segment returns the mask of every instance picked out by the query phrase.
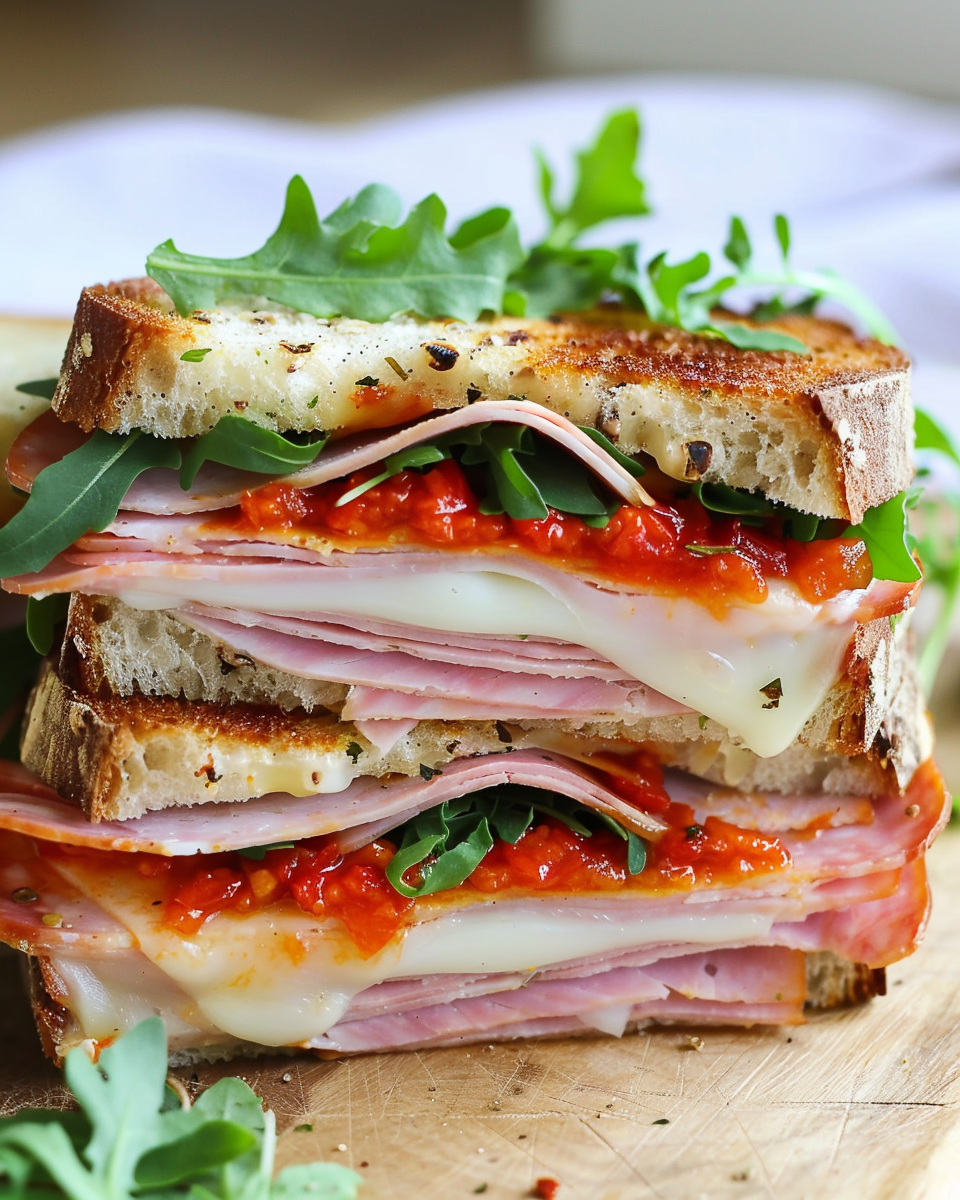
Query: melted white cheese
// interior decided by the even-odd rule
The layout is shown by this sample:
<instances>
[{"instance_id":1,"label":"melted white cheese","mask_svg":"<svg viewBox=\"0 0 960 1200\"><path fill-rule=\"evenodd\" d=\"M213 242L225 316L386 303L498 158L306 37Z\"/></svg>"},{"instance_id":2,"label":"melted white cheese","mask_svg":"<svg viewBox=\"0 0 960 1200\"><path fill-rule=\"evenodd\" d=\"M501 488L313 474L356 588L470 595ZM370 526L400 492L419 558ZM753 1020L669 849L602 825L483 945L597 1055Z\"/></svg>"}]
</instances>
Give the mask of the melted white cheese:
<instances>
[{"instance_id":1,"label":"melted white cheese","mask_svg":"<svg viewBox=\"0 0 960 1200\"><path fill-rule=\"evenodd\" d=\"M130 579L117 580L119 596L133 607L173 607L188 600L220 606L289 613L339 612L455 633L550 637L592 648L655 690L720 722L759 756L773 756L789 747L836 679L855 626L854 614L863 593L849 593L828 607L808 604L787 586L773 585L763 603L730 608L721 619L692 600L606 591L569 577L539 577L519 563L498 562L497 569L394 569L386 555L381 562L364 563L362 570L316 570L284 585L200 577L144 580L145 590L130 586ZM778 679L783 693L774 707L763 689Z\"/></svg>"},{"instance_id":2,"label":"melted white cheese","mask_svg":"<svg viewBox=\"0 0 960 1200\"><path fill-rule=\"evenodd\" d=\"M145 957L189 997L195 1010L190 1023L214 1028L241 1040L276 1046L304 1043L326 1031L342 1017L356 993L386 980L442 974L527 973L559 963L651 945L681 944L696 948L740 943L766 936L775 920L792 913L791 902L759 898L753 903L658 903L547 899L532 900L486 899L458 908L444 904L425 911L427 917L370 959L362 959L337 922L320 922L290 905L274 906L247 914L221 914L187 938L166 929L153 901L162 898L162 883L119 871L108 877L83 860L60 859L55 868L133 932ZM80 1003L96 1010L103 1002L88 998Z\"/></svg>"}]
</instances>

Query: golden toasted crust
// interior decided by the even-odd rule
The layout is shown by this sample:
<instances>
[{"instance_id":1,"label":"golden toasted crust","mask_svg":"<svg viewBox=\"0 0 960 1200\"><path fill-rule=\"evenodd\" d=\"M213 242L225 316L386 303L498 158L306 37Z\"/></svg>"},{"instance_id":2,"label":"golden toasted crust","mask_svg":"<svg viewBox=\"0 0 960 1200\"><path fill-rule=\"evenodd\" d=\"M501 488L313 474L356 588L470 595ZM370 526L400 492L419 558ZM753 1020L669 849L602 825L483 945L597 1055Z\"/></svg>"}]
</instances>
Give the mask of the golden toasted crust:
<instances>
[{"instance_id":1,"label":"golden toasted crust","mask_svg":"<svg viewBox=\"0 0 960 1200\"><path fill-rule=\"evenodd\" d=\"M810 355L739 350L724 341L650 323L642 314L613 309L554 320L501 319L486 323L397 319L378 325L343 319L324 321L282 309L223 309L180 317L153 281L135 280L83 291L53 406L64 421L125 432L136 427L164 437L196 436L235 411L277 431L323 429L336 434L400 424L434 409L459 407L479 398L525 397L584 424L602 428L627 453L649 452L669 474L755 488L804 510L854 521L907 485L912 472L908 360L900 351L856 335L840 323L810 317L788 316L772 325L807 344ZM182 361L188 350L204 350L200 361Z\"/></svg>"},{"instance_id":2,"label":"golden toasted crust","mask_svg":"<svg viewBox=\"0 0 960 1200\"><path fill-rule=\"evenodd\" d=\"M148 811L211 801L234 802L274 792L303 795L344 790L354 777L421 773L458 757L504 749L496 722L422 722L386 752L375 747L350 722L252 704L189 702L169 697L90 695L66 684L47 660L29 702L21 746L22 762L63 796L80 804L91 821L129 819Z\"/></svg>"}]
</instances>

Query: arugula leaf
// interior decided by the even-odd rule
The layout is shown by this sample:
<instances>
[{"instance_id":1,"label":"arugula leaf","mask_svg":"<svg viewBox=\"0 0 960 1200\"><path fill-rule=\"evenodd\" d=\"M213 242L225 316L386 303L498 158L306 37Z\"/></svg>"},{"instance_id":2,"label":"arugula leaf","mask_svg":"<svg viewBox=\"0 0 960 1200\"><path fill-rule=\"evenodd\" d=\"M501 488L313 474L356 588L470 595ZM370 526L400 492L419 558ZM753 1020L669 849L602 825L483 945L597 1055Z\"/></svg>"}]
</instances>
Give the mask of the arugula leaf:
<instances>
[{"instance_id":1,"label":"arugula leaf","mask_svg":"<svg viewBox=\"0 0 960 1200\"><path fill-rule=\"evenodd\" d=\"M55 627L66 618L69 601L69 595L55 593L40 599L30 596L27 600L26 623L26 632L30 642L37 654L44 656L50 653L53 646Z\"/></svg>"},{"instance_id":2,"label":"arugula leaf","mask_svg":"<svg viewBox=\"0 0 960 1200\"><path fill-rule=\"evenodd\" d=\"M877 308L857 289L832 272L796 271L789 261L791 234L787 218L779 213L774 217L774 231L782 255L778 268L766 271L754 267L752 244L742 217L732 216L723 255L735 270L699 288L695 287L710 275L711 259L703 251L682 262L668 266L664 253L656 256L642 269L635 264L621 272L622 298L628 299L631 292L637 296L651 319L692 332L718 336L740 349L809 354L809 349L800 340L776 330L755 328L739 322L713 318L712 313L735 289L775 287L775 295L753 312L756 320L770 320L789 313L811 312L822 299L832 298L841 302L863 322L869 333L885 342L895 341L895 332Z\"/></svg>"},{"instance_id":3,"label":"arugula leaf","mask_svg":"<svg viewBox=\"0 0 960 1200\"><path fill-rule=\"evenodd\" d=\"M15 390L24 394L40 397L51 401L59 381L57 377L52 378L25 382L16 386Z\"/></svg>"},{"instance_id":4,"label":"arugula leaf","mask_svg":"<svg viewBox=\"0 0 960 1200\"><path fill-rule=\"evenodd\" d=\"M482 513L506 513L513 519L546 519L550 509L582 516L588 523L604 525L621 504L618 499L604 499L598 492L599 485L588 468L527 427L517 424L488 422L448 433L432 441L404 449L385 458L382 471L345 492L335 504L342 507L403 470L424 468L454 456L463 467L479 469L485 494L480 505ZM618 452L600 433L586 430L636 475L644 473L642 466Z\"/></svg>"},{"instance_id":5,"label":"arugula leaf","mask_svg":"<svg viewBox=\"0 0 960 1200\"><path fill-rule=\"evenodd\" d=\"M824 297L838 300L860 318L875 337L892 342L893 330L879 311L858 290L830 271L797 271L790 262L791 230L782 213L773 218L781 262L771 271L755 267L751 240L742 217L732 216L723 254L735 271L706 284L712 263L705 251L672 265L661 253L641 268L637 244L584 248L576 244L583 233L613 219L642 216L650 211L646 185L636 167L642 127L635 109L611 113L590 145L577 153L574 187L566 205L556 199L554 169L538 151L539 188L549 228L543 240L524 252L509 210L493 207L462 223L448 238L445 232L446 210L436 195L427 196L403 220L400 199L389 187L370 185L320 221L307 184L297 175L289 182L281 223L258 251L235 259L218 259L182 253L168 240L149 255L146 269L167 291L184 315L230 298L267 299L320 317L347 316L380 322L402 312L473 320L486 313L539 316L591 308L605 297L645 310L652 320L724 340L741 349L808 354L808 348L792 335L711 316L732 289L774 288L774 294L753 313L756 319L771 320L790 312L811 312ZM197 348L183 354L188 361L198 361L209 351Z\"/></svg>"},{"instance_id":6,"label":"arugula leaf","mask_svg":"<svg viewBox=\"0 0 960 1200\"><path fill-rule=\"evenodd\" d=\"M513 216L505 208L492 208L464 223L448 238L445 233L446 209L436 194L424 198L400 224L400 199L391 189L372 184L320 222L309 188L299 175L290 180L280 224L261 249L241 258L219 259L181 253L170 240L160 245L147 258L147 272L169 293L181 314L212 307L225 298L265 298L323 318L344 315L380 322L402 312L474 320L486 311L501 312L508 276L523 263L523 256Z\"/></svg>"},{"instance_id":7,"label":"arugula leaf","mask_svg":"<svg viewBox=\"0 0 960 1200\"><path fill-rule=\"evenodd\" d=\"M295 843L290 841L283 841L262 845L246 847L237 850L237 853L246 858L257 861L262 861L265 857L266 853L273 850L293 848Z\"/></svg>"},{"instance_id":8,"label":"arugula leaf","mask_svg":"<svg viewBox=\"0 0 960 1200\"><path fill-rule=\"evenodd\" d=\"M180 454L175 443L162 441L137 431L124 436L108 434L98 429L82 446L41 471L35 481L28 501L0 531L0 577L40 570L59 552L90 531L101 531L114 519L124 496L135 478L146 469L159 465L173 467L179 466Z\"/></svg>"},{"instance_id":9,"label":"arugula leaf","mask_svg":"<svg viewBox=\"0 0 960 1200\"><path fill-rule=\"evenodd\" d=\"M604 434L595 428L588 426L579 426L578 428L600 447L621 466L637 479L646 474L646 467L640 462L626 455Z\"/></svg>"},{"instance_id":10,"label":"arugula leaf","mask_svg":"<svg viewBox=\"0 0 960 1200\"><path fill-rule=\"evenodd\" d=\"M180 486L188 490L203 462L212 461L257 473L284 475L312 462L322 450L327 438L319 434L297 442L237 416L225 415L211 432L185 445L137 431L127 435L110 434L98 429L84 444L39 472L24 506L0 531L0 578L40 570L58 554L90 531L102 531L113 521L132 482L144 471L154 467L181 468Z\"/></svg>"},{"instance_id":11,"label":"arugula leaf","mask_svg":"<svg viewBox=\"0 0 960 1200\"><path fill-rule=\"evenodd\" d=\"M227 1077L206 1090L190 1108L171 1107L165 1081L167 1069L166 1041L161 1020L151 1017L103 1050L95 1065L80 1047L67 1053L65 1076L79 1103L80 1113L28 1109L0 1120L0 1194L15 1200L176 1200L288 1200L308 1193L331 1200L354 1200L360 1176L336 1164L317 1163L287 1168L271 1181L276 1137L274 1118L244 1081Z\"/></svg>"},{"instance_id":12,"label":"arugula leaf","mask_svg":"<svg viewBox=\"0 0 960 1200\"><path fill-rule=\"evenodd\" d=\"M510 278L503 311L506 315L536 317L547 317L554 313L566 311L580 311L594 307L606 294L612 292L621 268L630 261L623 250L591 249L572 247L545 248L541 246L531 249L524 264Z\"/></svg>"},{"instance_id":13,"label":"arugula leaf","mask_svg":"<svg viewBox=\"0 0 960 1200\"><path fill-rule=\"evenodd\" d=\"M947 457L956 465L960 467L960 454L951 437L939 422L934 419L932 415L920 408L916 408L914 415L915 450L933 450Z\"/></svg>"},{"instance_id":14,"label":"arugula leaf","mask_svg":"<svg viewBox=\"0 0 960 1200\"><path fill-rule=\"evenodd\" d=\"M920 650L918 669L921 687L926 697L931 694L939 667L950 640L953 613L960 595L960 487L954 474L953 480L938 479L935 489L922 495L917 506L919 536L917 549L924 567L925 585L940 591L938 612ZM914 425L916 450L931 452L960 467L960 455L949 433L927 412L916 408Z\"/></svg>"},{"instance_id":15,"label":"arugula leaf","mask_svg":"<svg viewBox=\"0 0 960 1200\"><path fill-rule=\"evenodd\" d=\"M848 527L841 536L845 538L860 538L866 543L876 578L905 582L920 580L923 574L912 555L917 543L908 528L907 510L916 506L920 493L919 489L913 488L900 493L884 503L868 511L859 525Z\"/></svg>"},{"instance_id":16,"label":"arugula leaf","mask_svg":"<svg viewBox=\"0 0 960 1200\"><path fill-rule=\"evenodd\" d=\"M302 441L296 441L255 424L246 418L228 414L222 417L210 432L194 440L183 450L180 468L180 484L185 491L191 487L200 468L205 461L211 461L251 472L280 475L290 473L313 462L322 451L328 439L324 434L313 435Z\"/></svg>"},{"instance_id":17,"label":"arugula leaf","mask_svg":"<svg viewBox=\"0 0 960 1200\"><path fill-rule=\"evenodd\" d=\"M270 1200L302 1200L305 1196L315 1200L355 1200L358 1184L360 1177L340 1166L328 1163L312 1163L287 1166L279 1175L270 1192Z\"/></svg>"},{"instance_id":18,"label":"arugula leaf","mask_svg":"<svg viewBox=\"0 0 960 1200\"><path fill-rule=\"evenodd\" d=\"M367 480L344 493L336 502L335 507L340 507L357 498L379 484L407 469L420 469L450 457L450 453L437 443L423 443L403 449L386 457L383 462L384 470Z\"/></svg>"},{"instance_id":19,"label":"arugula leaf","mask_svg":"<svg viewBox=\"0 0 960 1200\"><path fill-rule=\"evenodd\" d=\"M597 812L564 797L546 795L537 788L508 784L486 789L476 794L451 800L417 815L390 835L398 844L397 852L386 868L386 878L401 895L413 898L457 887L474 871L493 846L496 837L514 845L533 822L535 813L551 816L582 836L591 837L592 831L587 821L596 821L606 826L627 842L628 871L639 874L645 864L646 848L643 838L623 828L612 816ZM420 878L416 884L408 883L403 876L413 870Z\"/></svg>"},{"instance_id":20,"label":"arugula leaf","mask_svg":"<svg viewBox=\"0 0 960 1200\"><path fill-rule=\"evenodd\" d=\"M565 209L560 209L553 199L554 173L542 152L537 152L541 197L551 222L551 228L542 246L551 249L568 248L583 231L612 219L646 214L651 211L646 199L646 186L635 170L641 135L639 115L634 108L610 114L591 146L577 153L577 173L573 194Z\"/></svg>"}]
</instances>

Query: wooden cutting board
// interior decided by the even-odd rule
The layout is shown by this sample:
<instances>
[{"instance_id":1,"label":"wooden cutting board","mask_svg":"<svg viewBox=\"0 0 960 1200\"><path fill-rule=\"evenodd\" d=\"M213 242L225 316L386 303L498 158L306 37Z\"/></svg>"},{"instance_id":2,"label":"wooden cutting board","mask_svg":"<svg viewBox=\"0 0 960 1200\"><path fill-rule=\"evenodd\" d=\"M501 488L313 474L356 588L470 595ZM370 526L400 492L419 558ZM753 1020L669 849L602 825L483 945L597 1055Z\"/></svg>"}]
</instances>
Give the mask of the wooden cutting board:
<instances>
[{"instance_id":1,"label":"wooden cutting board","mask_svg":"<svg viewBox=\"0 0 960 1200\"><path fill-rule=\"evenodd\" d=\"M702 1030L696 1035L667 1029L625 1038L494 1045L323 1062L272 1058L233 1064L276 1112L281 1133L278 1165L324 1157L352 1166L367 1180L360 1200L450 1200L484 1193L489 1200L525 1197L540 1176L560 1181L558 1200L710 1200L807 1197L870 1200L944 1200L960 1196L960 833L949 830L931 851L930 866L936 904L927 939L915 957L889 970L890 995L863 1008L819 1019L802 1028L764 1031ZM57 1072L40 1057L15 955L0 958L0 1112L10 1112L25 1104L63 1104L66 1096ZM228 1068L204 1068L184 1081L199 1087L228 1072Z\"/></svg>"}]
</instances>

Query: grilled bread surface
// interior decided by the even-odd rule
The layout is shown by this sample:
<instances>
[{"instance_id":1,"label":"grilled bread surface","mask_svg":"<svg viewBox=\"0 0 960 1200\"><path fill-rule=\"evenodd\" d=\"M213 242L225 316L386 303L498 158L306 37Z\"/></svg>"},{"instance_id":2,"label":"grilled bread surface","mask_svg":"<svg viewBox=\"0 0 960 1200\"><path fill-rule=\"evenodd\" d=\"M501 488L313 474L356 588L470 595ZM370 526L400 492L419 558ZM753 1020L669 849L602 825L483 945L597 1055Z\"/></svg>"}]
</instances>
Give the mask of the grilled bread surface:
<instances>
[{"instance_id":1,"label":"grilled bread surface","mask_svg":"<svg viewBox=\"0 0 960 1200\"><path fill-rule=\"evenodd\" d=\"M911 477L912 416L906 356L892 347L856 336L845 325L811 317L787 316L769 326L798 337L811 354L739 350L724 341L651 323L641 314L611 308L552 320L501 319L476 323L398 318L378 325L352 319L323 320L270 305L255 309L227 306L182 317L152 280L133 280L83 291L53 406L61 417L84 428L126 432L138 428L165 438L205 434L226 414L238 414L279 432L323 430L335 435L402 424L434 410L457 408L476 400L520 396L605 433L628 455L646 451L670 475L758 490L804 511L859 522L864 512L904 489ZM189 351L205 351L200 361L183 361Z\"/></svg>"}]
</instances>

